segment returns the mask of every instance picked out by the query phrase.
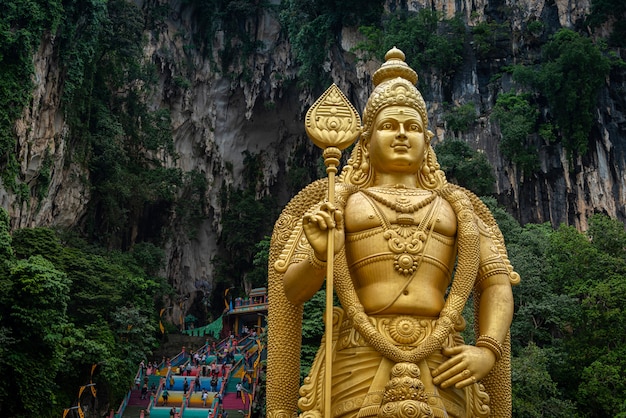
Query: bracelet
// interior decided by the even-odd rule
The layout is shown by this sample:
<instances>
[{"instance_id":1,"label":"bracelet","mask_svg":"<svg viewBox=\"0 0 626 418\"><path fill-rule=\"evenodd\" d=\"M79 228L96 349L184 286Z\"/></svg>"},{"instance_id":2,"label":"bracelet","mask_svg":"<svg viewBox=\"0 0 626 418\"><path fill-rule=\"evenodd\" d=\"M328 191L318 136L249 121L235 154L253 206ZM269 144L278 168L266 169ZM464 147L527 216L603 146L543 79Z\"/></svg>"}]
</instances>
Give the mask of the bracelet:
<instances>
[{"instance_id":1,"label":"bracelet","mask_svg":"<svg viewBox=\"0 0 626 418\"><path fill-rule=\"evenodd\" d=\"M314 268L319 269L324 269L326 266L326 262L319 259L316 255L312 247L309 247L308 256L308 260L309 262Z\"/></svg>"},{"instance_id":2,"label":"bracelet","mask_svg":"<svg viewBox=\"0 0 626 418\"><path fill-rule=\"evenodd\" d=\"M500 360L503 354L503 348L499 341L494 338L487 335L481 335L477 340L476 347L483 347L488 349L494 353L496 357L496 361Z\"/></svg>"}]
</instances>

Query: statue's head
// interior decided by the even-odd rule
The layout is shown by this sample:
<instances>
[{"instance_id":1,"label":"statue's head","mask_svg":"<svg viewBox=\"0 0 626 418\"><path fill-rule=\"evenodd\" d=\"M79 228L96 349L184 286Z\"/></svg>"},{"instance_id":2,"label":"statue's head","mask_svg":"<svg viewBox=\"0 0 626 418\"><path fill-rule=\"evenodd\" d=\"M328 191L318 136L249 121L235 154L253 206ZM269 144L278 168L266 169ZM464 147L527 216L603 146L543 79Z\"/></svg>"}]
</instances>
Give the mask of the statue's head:
<instances>
[{"instance_id":1,"label":"statue's head","mask_svg":"<svg viewBox=\"0 0 626 418\"><path fill-rule=\"evenodd\" d=\"M426 143L426 150L421 168L417 174L417 186L433 190L442 187L446 182L444 173L440 169L436 156L430 144L433 133L428 130L428 120L426 106L421 94L415 85L418 78L417 73L406 64L404 52L394 47L385 54L386 61L373 75L374 90L370 96L363 113L363 125L361 135L341 176L342 181L362 187L368 187L372 182L374 175L367 150L367 145L371 139L374 122L377 116L382 110L392 106L396 107L405 106L416 110L421 117L424 130L424 139Z\"/></svg>"}]
</instances>

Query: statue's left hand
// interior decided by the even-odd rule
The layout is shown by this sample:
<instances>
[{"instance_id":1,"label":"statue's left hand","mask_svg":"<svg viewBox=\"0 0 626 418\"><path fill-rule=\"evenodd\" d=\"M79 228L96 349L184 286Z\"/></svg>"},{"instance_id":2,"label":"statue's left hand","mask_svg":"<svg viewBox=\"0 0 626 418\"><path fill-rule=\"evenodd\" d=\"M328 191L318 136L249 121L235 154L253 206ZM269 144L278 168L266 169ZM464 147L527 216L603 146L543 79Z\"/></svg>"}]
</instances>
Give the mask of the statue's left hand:
<instances>
[{"instance_id":1,"label":"statue's left hand","mask_svg":"<svg viewBox=\"0 0 626 418\"><path fill-rule=\"evenodd\" d=\"M486 348L467 345L461 345L456 347L444 348L441 353L450 358L433 370L433 382L443 388L449 387L453 385L457 388L462 388L478 381L485 377L492 369L496 361L496 357L494 353Z\"/></svg>"}]
</instances>

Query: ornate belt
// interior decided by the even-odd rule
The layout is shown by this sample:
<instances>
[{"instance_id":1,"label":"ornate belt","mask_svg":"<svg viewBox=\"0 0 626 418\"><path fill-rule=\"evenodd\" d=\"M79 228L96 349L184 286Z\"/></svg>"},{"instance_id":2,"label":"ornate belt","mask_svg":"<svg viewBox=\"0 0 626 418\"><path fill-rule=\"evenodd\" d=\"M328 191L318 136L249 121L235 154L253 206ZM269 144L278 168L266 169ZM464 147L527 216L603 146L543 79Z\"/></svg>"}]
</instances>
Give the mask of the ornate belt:
<instances>
[{"instance_id":1,"label":"ornate belt","mask_svg":"<svg viewBox=\"0 0 626 418\"><path fill-rule=\"evenodd\" d=\"M402 315L380 315L368 317L376 329L386 338L399 348L409 350L417 346L421 343L431 334L435 327L437 318ZM368 345L363 338L354 328L350 320L344 320L341 324L337 344L337 350L352 347L362 347ZM451 334L444 346L452 346L463 344L462 338L458 332ZM457 331L464 329L465 322L456 327Z\"/></svg>"}]
</instances>

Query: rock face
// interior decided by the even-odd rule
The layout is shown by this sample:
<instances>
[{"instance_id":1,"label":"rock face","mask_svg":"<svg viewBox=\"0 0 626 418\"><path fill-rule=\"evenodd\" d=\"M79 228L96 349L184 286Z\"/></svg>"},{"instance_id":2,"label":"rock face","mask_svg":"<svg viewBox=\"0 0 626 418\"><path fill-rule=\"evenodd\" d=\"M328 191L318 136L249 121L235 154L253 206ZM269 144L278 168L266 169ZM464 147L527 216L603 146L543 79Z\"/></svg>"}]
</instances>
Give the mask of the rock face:
<instances>
[{"instance_id":1,"label":"rock face","mask_svg":"<svg viewBox=\"0 0 626 418\"><path fill-rule=\"evenodd\" d=\"M180 295L196 294L198 277L211 282L212 274L211 259L218 250L219 223L221 212L218 191L222 184L235 185L240 184L245 151L262 156L265 189L258 190L259 195L275 190L282 205L290 198L282 186L294 150L307 141L304 131L304 113L316 98L308 91L298 89L294 81L297 70L290 45L281 34L280 24L274 15L266 13L256 20L254 33L262 45L244 64L251 78L229 78L214 70L218 55L206 56L185 50L185 40L191 37L194 30L192 11L171 0L169 16L162 31L146 33L145 59L156 63L160 81L149 101L152 108L169 108L174 142L179 159L168 163L185 171L196 170L204 175L207 183L207 215L194 238L186 236L173 213L169 223L172 237L166 247L168 263L165 273ZM486 155L496 171L496 197L521 222L549 222L555 226L565 222L584 231L588 215L599 211L626 222L626 132L624 88L625 79L608 79L600 94L600 103L588 153L571 161L561 147L545 144L538 148L542 167L538 172L523 176L499 153L500 128L488 119L498 93L489 82L495 62L477 59L469 48L462 70L455 76L452 92L448 94L454 104L475 102L480 113L477 124L458 137ZM0 188L0 204L9 210L13 227L54 226L75 226L84 214L90 198L88 185L89 172L70 158L72 151L66 140L67 128L60 106L62 82L52 37L42 39L41 47L34 57L36 86L31 104L16 123L21 178L31 189L31 199L23 202L5 188ZM523 1L505 0L433 0L407 2L408 10L435 9L450 17L460 14L470 27L484 21L491 11L505 7L511 28L519 28L532 17L561 27L574 27L590 10L590 0ZM361 111L371 90L371 75L380 63L358 61L350 51L361 38L355 28L344 28L338 48L328 51L325 67L331 78ZM431 76L429 102L431 130L436 132L436 142L451 137L443 121L444 96L441 81ZM513 39L499 59L514 64L520 49L527 47L522 39ZM190 81L189 87L176 87L173 79L184 76ZM401 3L389 0L386 8L401 7ZM219 50L223 39L217 36L213 51ZM47 185L46 193L35 193L40 184ZM42 182L42 172L46 171L46 182ZM241 74L241 69L233 68L233 73ZM313 145L305 145L315 155Z\"/></svg>"}]
</instances>

